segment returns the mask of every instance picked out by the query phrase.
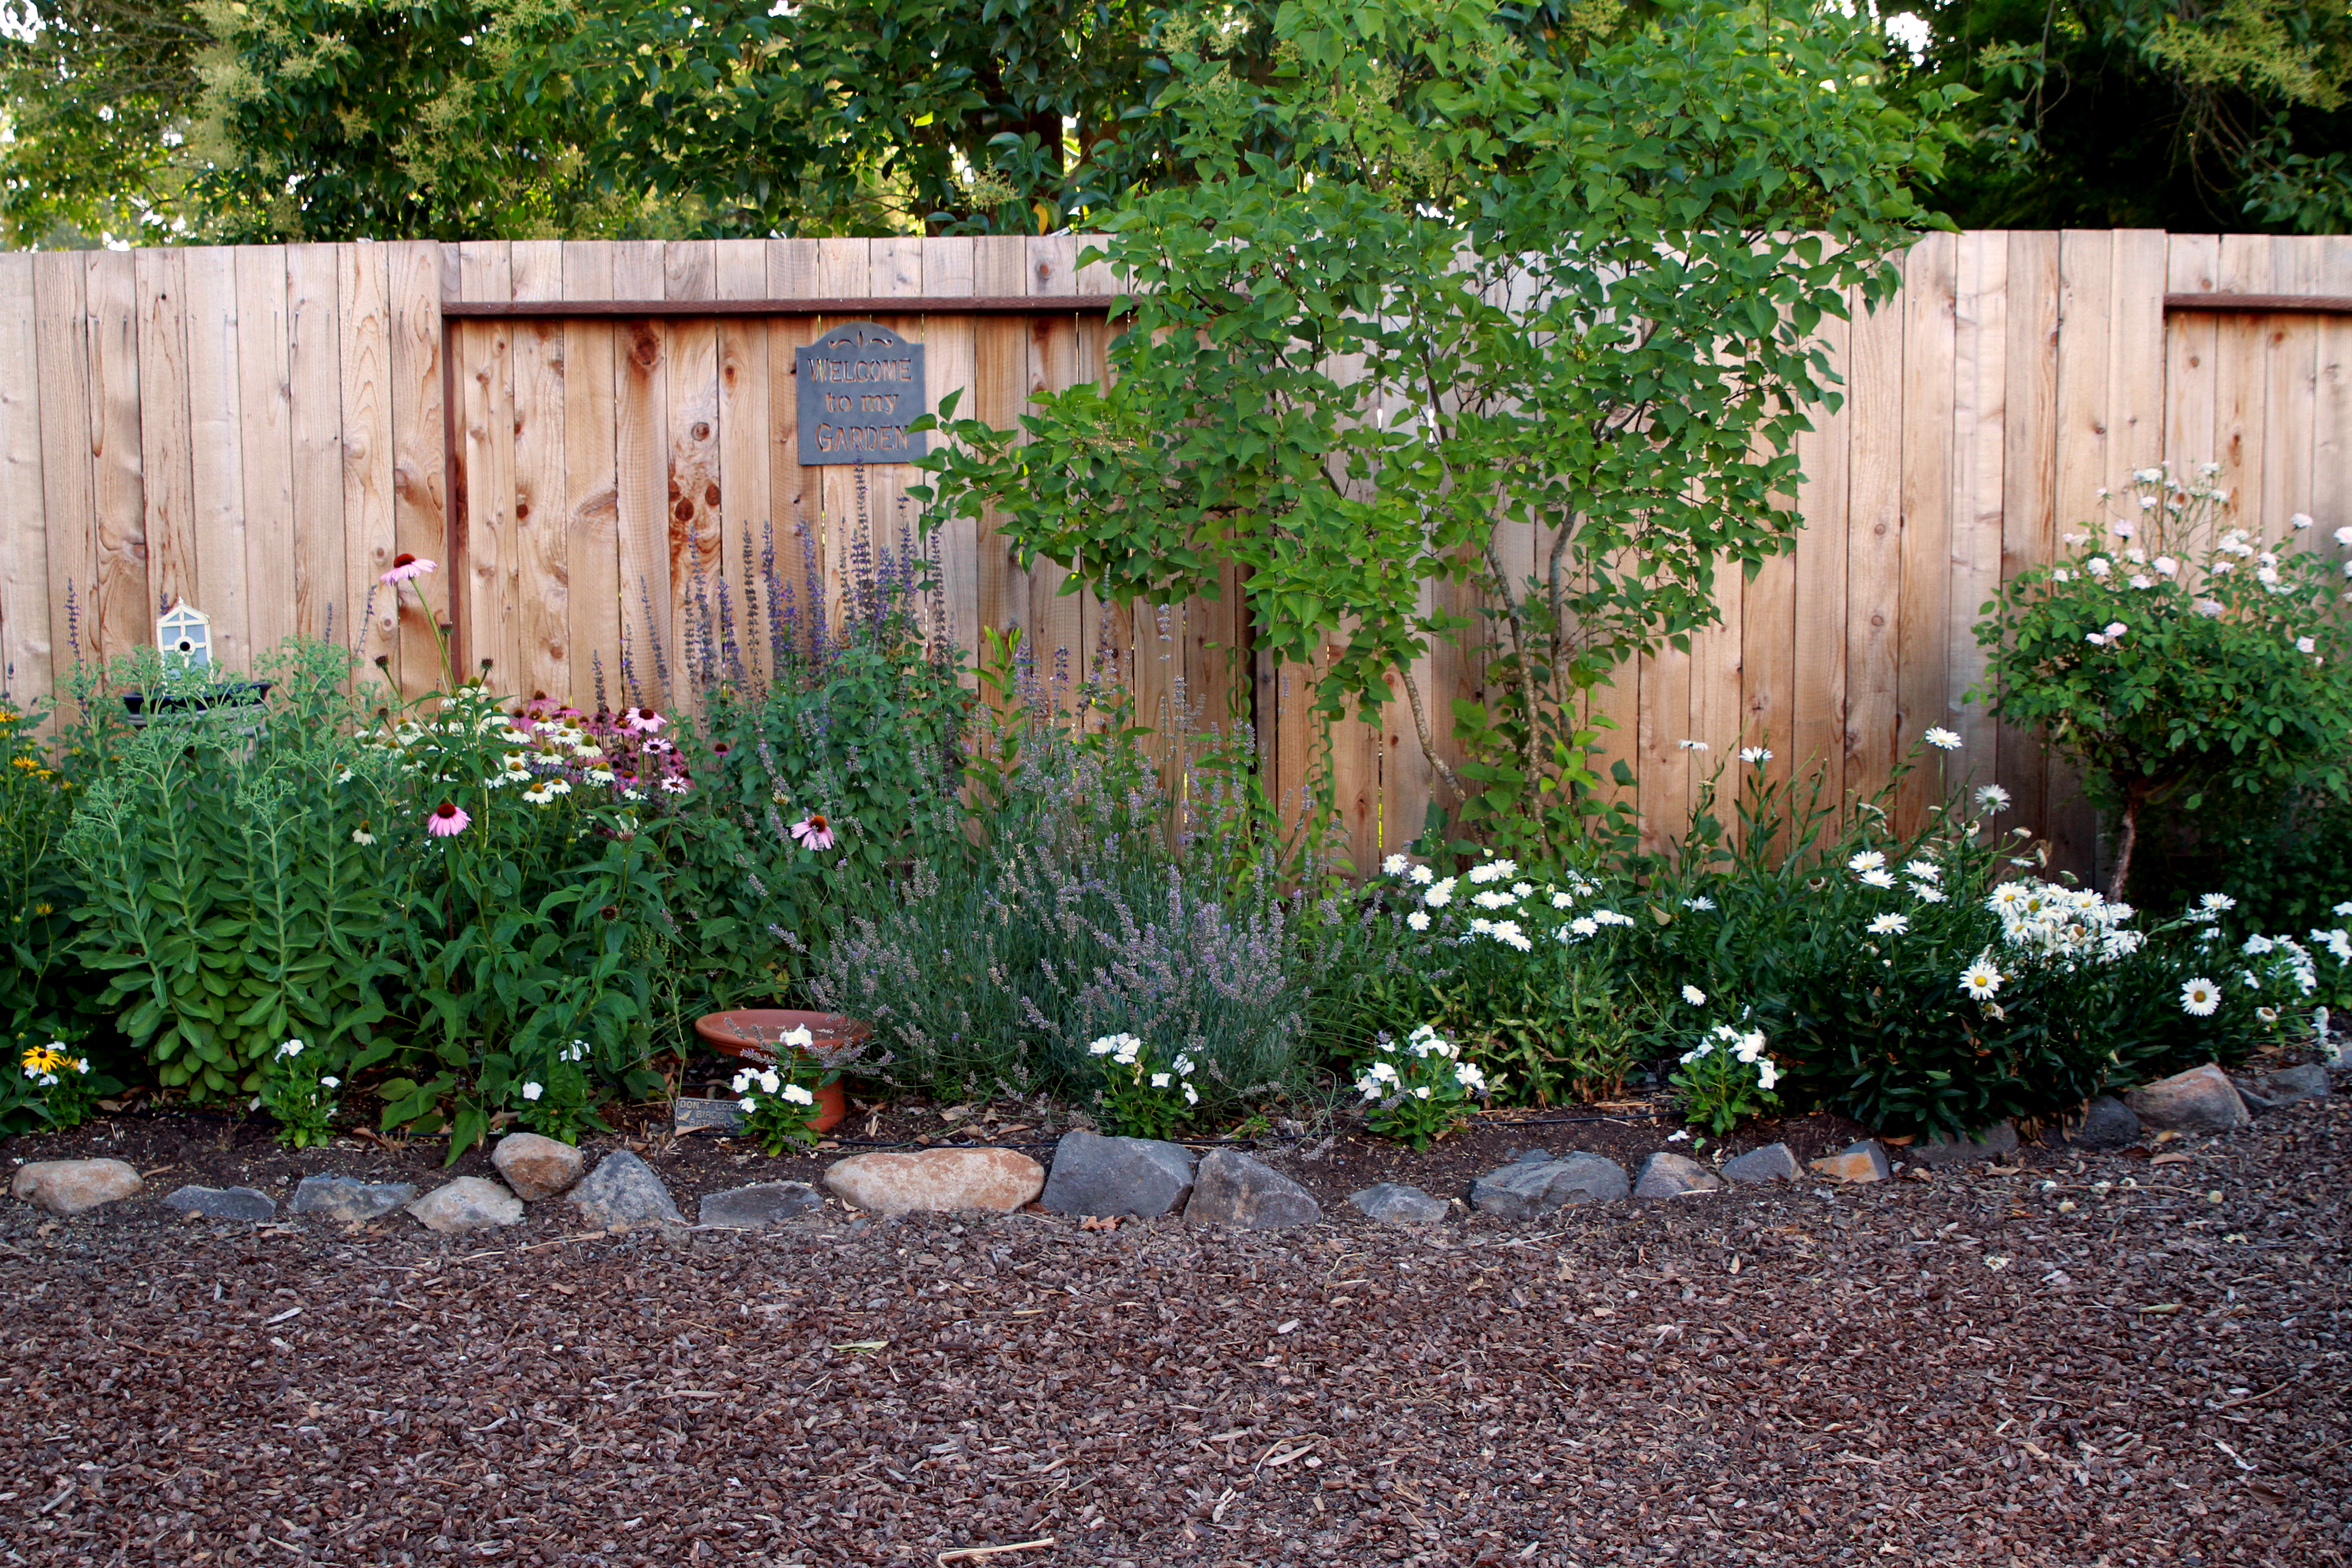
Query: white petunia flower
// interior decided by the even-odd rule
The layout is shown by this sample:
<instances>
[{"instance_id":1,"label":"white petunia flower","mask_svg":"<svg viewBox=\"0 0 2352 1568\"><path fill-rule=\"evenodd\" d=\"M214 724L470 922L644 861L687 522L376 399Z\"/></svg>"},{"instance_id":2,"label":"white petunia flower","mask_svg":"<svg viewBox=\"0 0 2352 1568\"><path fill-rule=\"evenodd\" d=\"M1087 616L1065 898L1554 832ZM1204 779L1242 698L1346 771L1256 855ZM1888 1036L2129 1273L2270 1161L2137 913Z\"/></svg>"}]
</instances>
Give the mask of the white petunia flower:
<instances>
[{"instance_id":1,"label":"white petunia flower","mask_svg":"<svg viewBox=\"0 0 2352 1568\"><path fill-rule=\"evenodd\" d=\"M1171 1075L1165 1072L1160 1072L1150 1075L1150 1086L1156 1089L1164 1089L1170 1086L1171 1079Z\"/></svg>"},{"instance_id":2,"label":"white petunia flower","mask_svg":"<svg viewBox=\"0 0 2352 1568\"><path fill-rule=\"evenodd\" d=\"M524 1100L534 1102L541 1099L544 1091L543 1086L536 1081L523 1083L520 1089Z\"/></svg>"},{"instance_id":3,"label":"white petunia flower","mask_svg":"<svg viewBox=\"0 0 2352 1568\"><path fill-rule=\"evenodd\" d=\"M815 1095L807 1088L796 1082L784 1085L780 1095L786 1102L803 1106L814 1106Z\"/></svg>"},{"instance_id":4,"label":"white petunia flower","mask_svg":"<svg viewBox=\"0 0 2352 1568\"><path fill-rule=\"evenodd\" d=\"M300 1056L305 1048L304 1042L298 1038L286 1040L277 1048L276 1055L278 1059L288 1059Z\"/></svg>"}]
</instances>

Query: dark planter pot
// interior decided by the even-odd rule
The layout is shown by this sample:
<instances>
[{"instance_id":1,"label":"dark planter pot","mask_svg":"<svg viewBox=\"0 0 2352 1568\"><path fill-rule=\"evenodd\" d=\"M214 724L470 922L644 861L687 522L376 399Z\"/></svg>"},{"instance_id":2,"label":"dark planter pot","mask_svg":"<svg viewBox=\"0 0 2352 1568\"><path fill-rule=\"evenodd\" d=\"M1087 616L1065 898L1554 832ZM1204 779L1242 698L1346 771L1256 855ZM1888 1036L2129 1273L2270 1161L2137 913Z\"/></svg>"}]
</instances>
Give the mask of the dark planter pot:
<instances>
[{"instance_id":1,"label":"dark planter pot","mask_svg":"<svg viewBox=\"0 0 2352 1568\"><path fill-rule=\"evenodd\" d=\"M799 1010L744 1008L698 1017L695 1026L698 1036L717 1052L758 1067L776 1067L782 1055L782 1037L789 1030L806 1027L813 1037L814 1052L819 1054L860 1044L871 1036L872 1025L838 1015ZM814 1089L818 1111L809 1125L819 1135L831 1131L846 1118L847 1109L845 1092L837 1082Z\"/></svg>"}]
</instances>

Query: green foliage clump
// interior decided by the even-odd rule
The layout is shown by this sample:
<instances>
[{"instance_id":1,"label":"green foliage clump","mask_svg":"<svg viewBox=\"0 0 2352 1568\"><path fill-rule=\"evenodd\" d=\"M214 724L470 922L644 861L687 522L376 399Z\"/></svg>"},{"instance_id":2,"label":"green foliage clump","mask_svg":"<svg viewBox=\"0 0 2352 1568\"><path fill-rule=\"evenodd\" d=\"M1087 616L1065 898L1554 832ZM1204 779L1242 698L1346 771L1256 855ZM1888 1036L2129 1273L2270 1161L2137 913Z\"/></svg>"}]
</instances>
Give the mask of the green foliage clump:
<instances>
[{"instance_id":1,"label":"green foliage clump","mask_svg":"<svg viewBox=\"0 0 2352 1568\"><path fill-rule=\"evenodd\" d=\"M2082 772L2087 794L2118 823L2111 894L2123 896L2144 812L2176 799L2193 812L2210 797L2253 807L2290 788L2311 789L2341 800L2352 787L2352 642L2337 603L2342 576L2335 563L2304 543L2312 520L2298 516L2294 537L2269 550L2239 528L2219 531L2227 506L2210 465L2194 484L2153 468L2139 471L2114 521L2067 536L2071 552L2055 563L2019 572L1985 607L1977 639L1989 650L1987 682L1994 715L2021 728L2037 730Z\"/></svg>"},{"instance_id":2,"label":"green foliage clump","mask_svg":"<svg viewBox=\"0 0 2352 1568\"><path fill-rule=\"evenodd\" d=\"M300 1036L331 1053L362 1037L385 1013L376 984L384 973L391 905L382 867L352 837L362 822L339 775L363 760L352 740L347 660L314 646L296 648L265 672L272 689L166 668L151 653L115 673L142 694L144 727L129 728L121 705L84 679L80 694L90 775L62 847L77 873L82 961L109 980L100 1007L119 1010L117 1025L165 1085L213 1101L259 1091L261 1065L280 1042Z\"/></svg>"}]
</instances>

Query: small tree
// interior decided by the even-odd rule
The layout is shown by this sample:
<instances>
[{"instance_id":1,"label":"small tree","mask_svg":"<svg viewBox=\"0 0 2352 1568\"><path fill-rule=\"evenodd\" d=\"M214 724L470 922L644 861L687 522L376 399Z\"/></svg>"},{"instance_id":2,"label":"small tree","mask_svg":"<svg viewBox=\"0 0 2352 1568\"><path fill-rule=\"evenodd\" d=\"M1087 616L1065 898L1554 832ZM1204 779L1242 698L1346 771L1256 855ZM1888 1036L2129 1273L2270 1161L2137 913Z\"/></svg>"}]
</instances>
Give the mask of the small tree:
<instances>
[{"instance_id":1,"label":"small tree","mask_svg":"<svg viewBox=\"0 0 2352 1568\"><path fill-rule=\"evenodd\" d=\"M1976 637L1990 652L1985 684L1994 716L2022 728L2038 728L2082 773L2086 795L2116 820L2116 857L2107 896L2123 898L2144 811L2177 798L2192 810L2212 793L2254 802L2297 784L2343 799L2352 781L2352 639L2338 611L2336 566L2303 544L2313 520L2297 514L2294 539L2267 550L2241 529L2217 532L2230 502L2209 463L2194 484L2155 468L2140 470L2111 521L2065 537L2070 552L2062 562L2020 572L1983 610Z\"/></svg>"},{"instance_id":2,"label":"small tree","mask_svg":"<svg viewBox=\"0 0 2352 1568\"><path fill-rule=\"evenodd\" d=\"M1213 25L1171 15L1159 37L1175 81L1159 100L1199 181L1139 195L1108 219L1110 265L1132 292L1129 328L1111 345L1109 382L1043 397L1023 437L941 413L956 440L932 458L950 511L995 510L999 531L1121 603L1217 595L1221 561L1239 563L1255 639L1282 660L1312 668L1319 712L1373 714L1401 683L1422 747L1471 816L1556 842L1578 830L1589 743L1574 699L1628 658L1711 621L1718 565L1754 567L1788 545L1798 520L1780 501L1799 477L1789 449L1809 405L1836 398L1815 331L1857 284L1874 303L1895 287L1890 254L1923 221L1904 180L1940 166L1940 139L1923 118L1883 100L1868 71L1882 44L1872 25L1825 6L1668 0L1638 25L1596 8L1597 28L1507 33L1487 5L1445 0L1290 0L1276 14L1277 74L1263 89L1228 70ZM1489 700L1433 716L1411 664L1473 623L1434 605L1437 580L1475 581L1494 623L1484 676ZM1456 770L1435 743L1450 716L1473 760ZM1506 553L1505 530L1532 528L1537 555Z\"/></svg>"}]
</instances>

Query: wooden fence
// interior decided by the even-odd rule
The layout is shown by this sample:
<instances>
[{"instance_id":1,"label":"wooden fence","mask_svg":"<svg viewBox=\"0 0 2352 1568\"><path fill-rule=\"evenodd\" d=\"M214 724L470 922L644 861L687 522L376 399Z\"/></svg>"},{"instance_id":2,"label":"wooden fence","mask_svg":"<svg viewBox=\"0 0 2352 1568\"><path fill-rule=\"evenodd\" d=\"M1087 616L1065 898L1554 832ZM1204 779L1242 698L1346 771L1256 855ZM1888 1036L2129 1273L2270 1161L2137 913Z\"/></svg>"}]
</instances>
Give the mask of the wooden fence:
<instances>
[{"instance_id":1,"label":"wooden fence","mask_svg":"<svg viewBox=\"0 0 2352 1568\"><path fill-rule=\"evenodd\" d=\"M926 345L932 400L961 387L964 410L1008 426L1032 395L1102 374L1111 279L1076 265L1080 238L348 245L0 255L0 651L19 700L45 695L76 656L109 656L150 639L157 607L179 595L206 611L232 665L294 633L347 637L413 694L436 676L430 627L374 584L399 551L441 561L428 589L458 627L461 658L517 692L622 700L618 656L677 669L698 602L725 585L740 632L769 542L795 578L803 522L826 575L848 557L857 470L798 465L792 351L845 319L871 319ZM2071 864L2089 868L2093 827L2068 779L1962 698L1983 668L1971 628L1991 590L2148 464L2223 462L2245 523L2274 536L2301 510L2329 531L2352 520L2352 317L2326 306L2352 295L2352 239L2017 231L1930 236L1912 249L1897 299L1825 332L1849 395L1801 442L1804 528L1794 552L1724 588L1722 625L1624 671L1592 704L1640 780L1632 796L1654 833L1676 830L1706 773L1746 743L1770 745L1777 777L1825 766L1837 790L1870 791L1927 724L1964 737L1941 775L2000 781L2018 802L2009 819L2053 832ZM963 525L939 541L950 616L967 648L983 626L1021 627L1034 646L1082 664L1105 647L1121 658L1148 719L1181 703L1214 717L1233 702L1254 713L1270 778L1291 800L1318 759L1329 769L1358 863L1420 832L1433 784L1404 714L1323 735L1300 714L1303 679L1249 655L1234 597L1126 614L1062 592L1057 569L1022 570L992 533ZM911 521L906 467L865 469L863 510L886 538ZM1476 654L1440 648L1419 673L1434 703L1477 693ZM1933 767L1907 782L1902 815L1915 821L1941 784Z\"/></svg>"}]
</instances>

